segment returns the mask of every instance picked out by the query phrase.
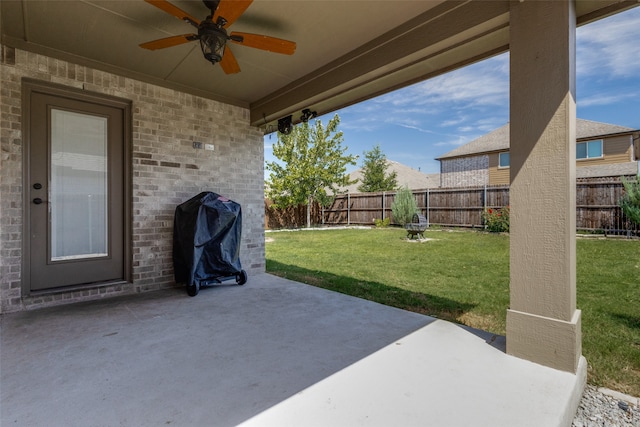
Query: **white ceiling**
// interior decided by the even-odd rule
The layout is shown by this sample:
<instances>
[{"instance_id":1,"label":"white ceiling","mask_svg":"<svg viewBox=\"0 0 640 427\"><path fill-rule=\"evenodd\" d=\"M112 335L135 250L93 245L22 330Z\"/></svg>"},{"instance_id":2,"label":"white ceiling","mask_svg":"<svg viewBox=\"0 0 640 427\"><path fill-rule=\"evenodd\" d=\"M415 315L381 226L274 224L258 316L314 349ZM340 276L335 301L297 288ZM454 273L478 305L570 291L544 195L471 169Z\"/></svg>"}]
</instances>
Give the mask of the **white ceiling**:
<instances>
[{"instance_id":1,"label":"white ceiling","mask_svg":"<svg viewBox=\"0 0 640 427\"><path fill-rule=\"evenodd\" d=\"M212 65L203 58L197 41L161 50L149 51L138 47L140 43L160 38L195 32L192 26L141 0L47 0L1 0L0 6L2 44L32 51L249 108L252 124L270 130L279 118L293 113L296 122L301 110L308 107L322 114L508 50L509 0L472 1L434 0L256 0L228 30L263 34L297 42L297 49L292 57L231 44L242 72L227 76L218 65ZM577 0L578 23L585 23L636 5L637 1L601 0ZM204 19L209 11L200 0L175 0L170 2L196 18Z\"/></svg>"}]
</instances>

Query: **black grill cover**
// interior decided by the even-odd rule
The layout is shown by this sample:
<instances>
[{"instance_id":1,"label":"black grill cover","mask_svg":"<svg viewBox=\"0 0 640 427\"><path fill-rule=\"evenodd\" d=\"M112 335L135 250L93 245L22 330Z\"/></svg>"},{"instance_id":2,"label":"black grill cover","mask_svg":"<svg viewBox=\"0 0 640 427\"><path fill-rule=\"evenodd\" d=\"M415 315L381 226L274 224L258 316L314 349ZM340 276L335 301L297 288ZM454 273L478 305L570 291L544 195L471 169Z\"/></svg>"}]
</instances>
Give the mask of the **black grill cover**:
<instances>
[{"instance_id":1,"label":"black grill cover","mask_svg":"<svg viewBox=\"0 0 640 427\"><path fill-rule=\"evenodd\" d=\"M174 221L173 252L174 272L176 283L186 283L187 285L204 284L215 281L216 277L227 277L240 273L242 269L239 257L239 250L242 224L241 205L212 192L203 192L176 207Z\"/></svg>"}]
</instances>

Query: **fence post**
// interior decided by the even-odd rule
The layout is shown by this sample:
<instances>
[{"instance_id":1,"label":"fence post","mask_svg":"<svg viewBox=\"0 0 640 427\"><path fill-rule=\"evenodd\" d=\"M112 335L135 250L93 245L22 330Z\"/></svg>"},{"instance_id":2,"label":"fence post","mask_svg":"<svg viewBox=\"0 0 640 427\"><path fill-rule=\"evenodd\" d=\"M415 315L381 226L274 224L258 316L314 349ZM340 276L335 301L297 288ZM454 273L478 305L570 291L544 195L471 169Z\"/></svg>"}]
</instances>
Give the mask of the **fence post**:
<instances>
[{"instance_id":1,"label":"fence post","mask_svg":"<svg viewBox=\"0 0 640 427\"><path fill-rule=\"evenodd\" d=\"M348 191L347 196L348 196L347 201L347 224L349 227L350 223L350 194Z\"/></svg>"},{"instance_id":2,"label":"fence post","mask_svg":"<svg viewBox=\"0 0 640 427\"><path fill-rule=\"evenodd\" d=\"M425 213L427 224L427 229L429 226L430 221L429 216L429 189L427 188L425 196Z\"/></svg>"},{"instance_id":3,"label":"fence post","mask_svg":"<svg viewBox=\"0 0 640 427\"><path fill-rule=\"evenodd\" d=\"M484 226L484 229L486 229L486 224L482 224L484 222L482 219L482 213L486 211L487 207L487 186L485 183L484 187L483 204L483 211L482 211L480 216L481 220L481 226Z\"/></svg>"},{"instance_id":4,"label":"fence post","mask_svg":"<svg viewBox=\"0 0 640 427\"><path fill-rule=\"evenodd\" d=\"M322 216L321 220L321 224L324 225L325 223L325 218L324 205L322 205L321 208L321 214Z\"/></svg>"},{"instance_id":5,"label":"fence post","mask_svg":"<svg viewBox=\"0 0 640 427\"><path fill-rule=\"evenodd\" d=\"M483 210L486 210L487 208L487 186L485 183L484 187L483 202Z\"/></svg>"},{"instance_id":6,"label":"fence post","mask_svg":"<svg viewBox=\"0 0 640 427\"><path fill-rule=\"evenodd\" d=\"M382 220L386 219L385 218L385 200L386 192L383 191L382 198Z\"/></svg>"}]
</instances>

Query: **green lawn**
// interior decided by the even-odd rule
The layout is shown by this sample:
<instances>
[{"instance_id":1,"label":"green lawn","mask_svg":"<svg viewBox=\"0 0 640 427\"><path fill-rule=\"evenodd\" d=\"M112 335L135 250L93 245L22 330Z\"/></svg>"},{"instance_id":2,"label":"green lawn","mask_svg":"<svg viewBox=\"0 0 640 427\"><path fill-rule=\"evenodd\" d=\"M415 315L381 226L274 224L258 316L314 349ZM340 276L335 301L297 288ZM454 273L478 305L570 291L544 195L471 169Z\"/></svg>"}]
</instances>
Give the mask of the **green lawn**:
<instances>
[{"instance_id":1,"label":"green lawn","mask_svg":"<svg viewBox=\"0 0 640 427\"><path fill-rule=\"evenodd\" d=\"M266 255L268 272L294 280L463 324L504 335L506 311L509 305L509 236L467 231L436 230L425 233L425 237L433 240L418 242L406 242L404 230L396 228L376 229L323 230L267 233ZM589 382L640 397L640 240L610 240L579 239L577 243L577 292L578 308L582 310L583 353L589 362Z\"/></svg>"}]
</instances>

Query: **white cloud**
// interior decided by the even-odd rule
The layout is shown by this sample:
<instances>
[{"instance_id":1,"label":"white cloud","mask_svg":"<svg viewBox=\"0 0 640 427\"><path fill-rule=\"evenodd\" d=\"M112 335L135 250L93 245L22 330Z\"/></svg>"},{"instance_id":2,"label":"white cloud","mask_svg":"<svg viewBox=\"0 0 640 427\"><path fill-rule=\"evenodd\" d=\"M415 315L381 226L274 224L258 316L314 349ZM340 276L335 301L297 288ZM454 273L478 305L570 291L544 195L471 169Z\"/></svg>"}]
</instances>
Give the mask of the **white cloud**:
<instances>
[{"instance_id":1,"label":"white cloud","mask_svg":"<svg viewBox=\"0 0 640 427\"><path fill-rule=\"evenodd\" d=\"M379 115L368 113L364 116L360 116L358 111L353 111L344 115L340 115L341 119L340 128L343 130L351 130L372 132L384 126L386 124L379 119Z\"/></svg>"},{"instance_id":2,"label":"white cloud","mask_svg":"<svg viewBox=\"0 0 640 427\"><path fill-rule=\"evenodd\" d=\"M456 128L461 132L469 132L475 129L474 127L470 126L463 126Z\"/></svg>"},{"instance_id":3,"label":"white cloud","mask_svg":"<svg viewBox=\"0 0 640 427\"><path fill-rule=\"evenodd\" d=\"M457 118L451 119L446 120L440 123L441 128L442 127L446 127L455 126L465 123L467 123L469 119L469 116L465 115L459 115Z\"/></svg>"},{"instance_id":4,"label":"white cloud","mask_svg":"<svg viewBox=\"0 0 640 427\"><path fill-rule=\"evenodd\" d=\"M601 94L597 94L580 99L580 97L577 102L578 107L585 107L600 106L611 105L619 103L625 100L632 100L637 99L640 95L640 93L636 92L629 92L621 94L616 92L612 94L610 93Z\"/></svg>"},{"instance_id":5,"label":"white cloud","mask_svg":"<svg viewBox=\"0 0 640 427\"><path fill-rule=\"evenodd\" d=\"M483 116L470 117L466 122L459 123L463 126L458 126L455 130L459 133L464 135L459 137L465 139L465 143L478 137L486 133L494 130L506 124L506 119L499 115L482 118Z\"/></svg>"},{"instance_id":6,"label":"white cloud","mask_svg":"<svg viewBox=\"0 0 640 427\"><path fill-rule=\"evenodd\" d=\"M508 53L478 63L382 96L366 102L345 109L342 113L344 129L348 129L371 132L392 125L414 129L426 133L436 133L430 130L436 127L451 127L463 123L476 113L475 109L484 109L499 106L507 109L509 92L508 83Z\"/></svg>"},{"instance_id":7,"label":"white cloud","mask_svg":"<svg viewBox=\"0 0 640 427\"><path fill-rule=\"evenodd\" d=\"M577 33L577 72L579 76L599 75L609 77L627 77L637 75L640 64L640 8L636 8L578 28Z\"/></svg>"},{"instance_id":8,"label":"white cloud","mask_svg":"<svg viewBox=\"0 0 640 427\"><path fill-rule=\"evenodd\" d=\"M508 75L495 72L501 67L496 67L490 62L484 62L449 73L385 96L382 101L389 103L394 111L409 112L415 111L424 113L427 108L434 112L446 111L452 108L465 109L477 106L500 105L508 102Z\"/></svg>"},{"instance_id":9,"label":"white cloud","mask_svg":"<svg viewBox=\"0 0 640 427\"><path fill-rule=\"evenodd\" d=\"M431 134L436 134L436 132L432 131L432 130L420 127L416 125L412 125L407 123L398 123L398 127L399 126L410 129L419 131L419 132Z\"/></svg>"},{"instance_id":10,"label":"white cloud","mask_svg":"<svg viewBox=\"0 0 640 427\"><path fill-rule=\"evenodd\" d=\"M508 120L508 117L504 119L496 117L487 117L476 120L475 124L475 128L484 132L490 131L502 126L506 124Z\"/></svg>"},{"instance_id":11,"label":"white cloud","mask_svg":"<svg viewBox=\"0 0 640 427\"><path fill-rule=\"evenodd\" d=\"M478 136L470 136L456 135L458 136L453 136L449 139L439 141L431 144L432 146L437 147L449 147L451 148L460 146L465 144L471 141ZM444 154L445 152L443 151L439 154Z\"/></svg>"}]
</instances>

